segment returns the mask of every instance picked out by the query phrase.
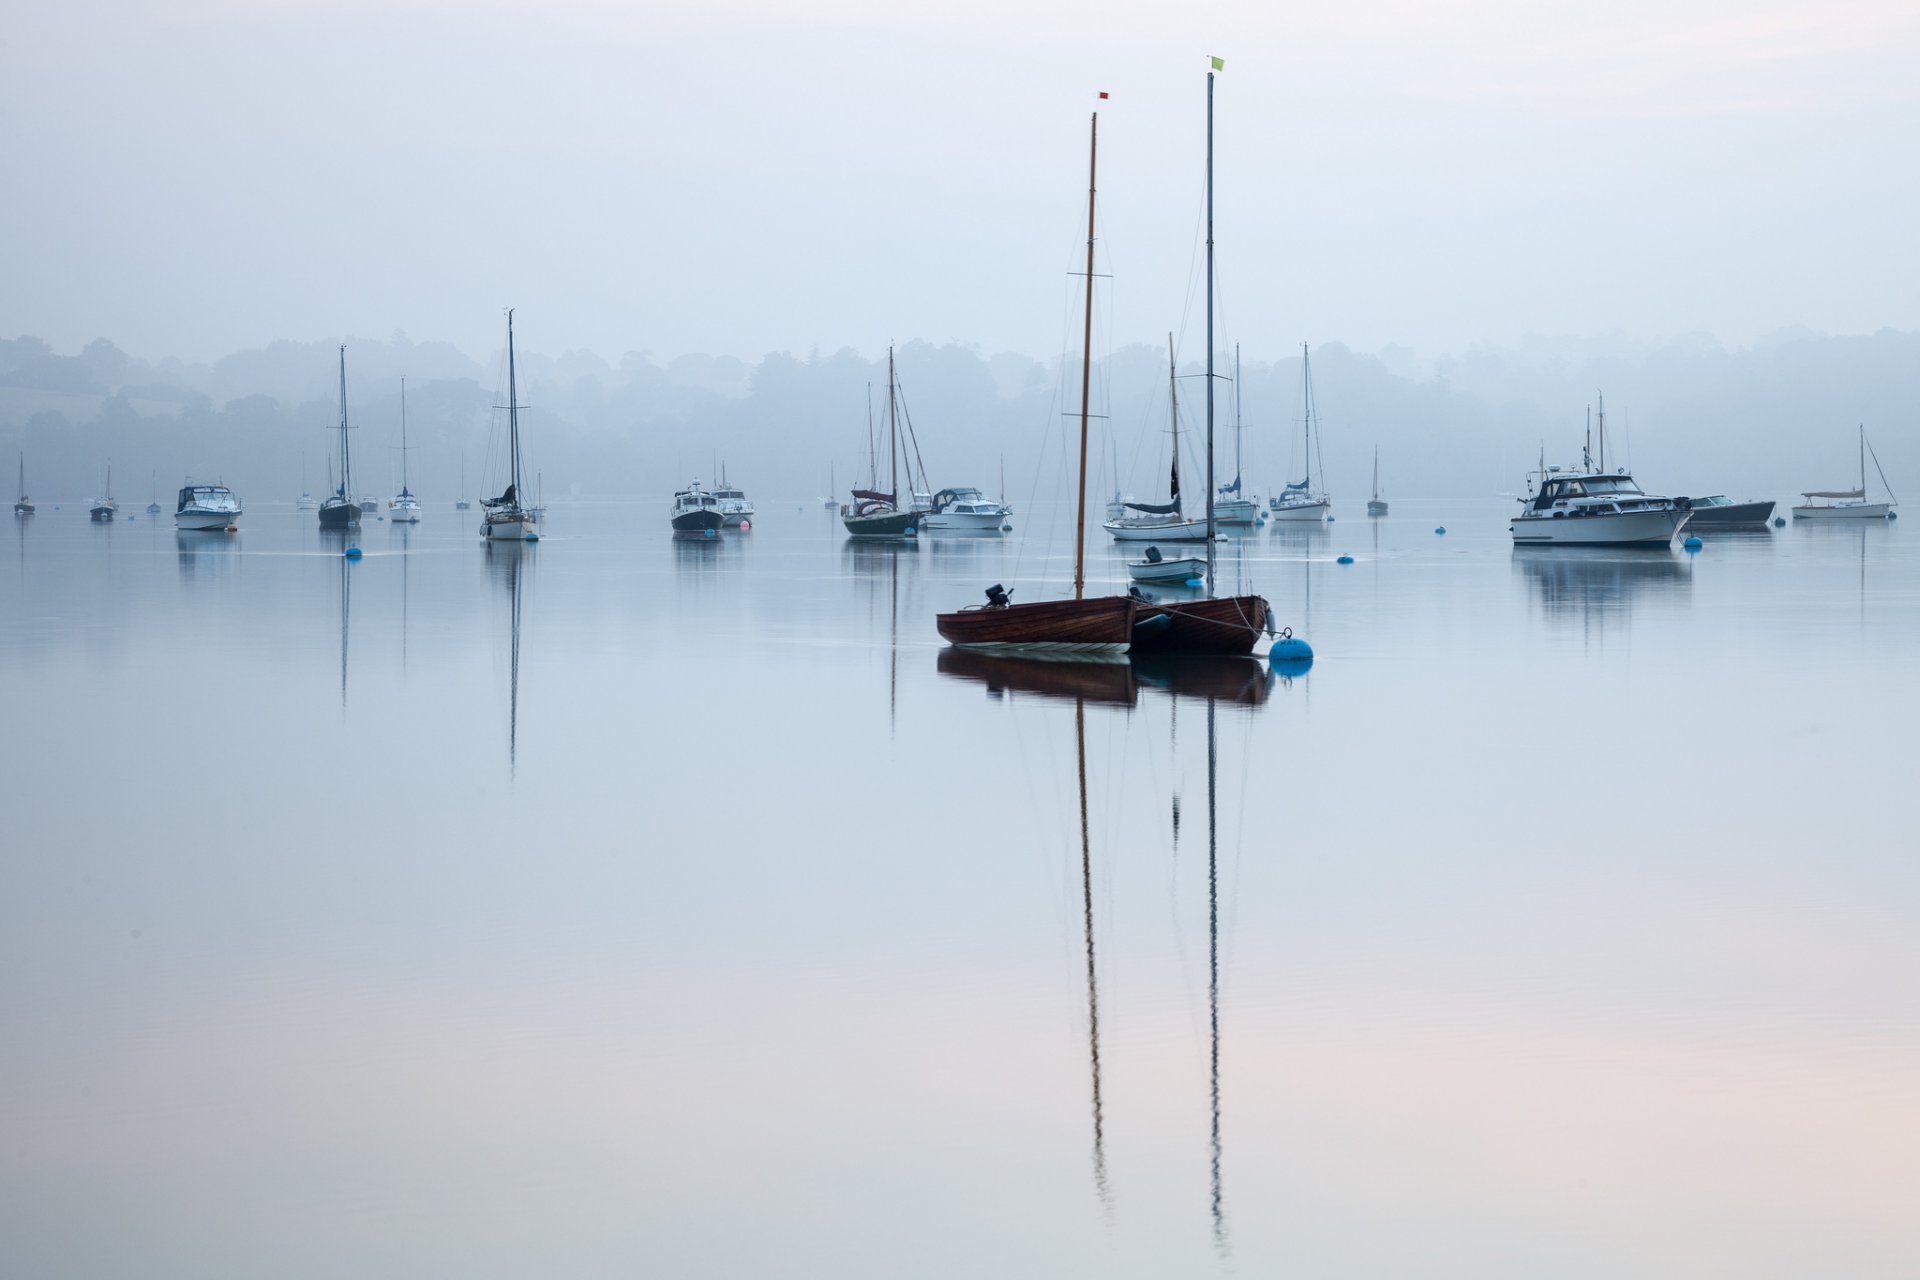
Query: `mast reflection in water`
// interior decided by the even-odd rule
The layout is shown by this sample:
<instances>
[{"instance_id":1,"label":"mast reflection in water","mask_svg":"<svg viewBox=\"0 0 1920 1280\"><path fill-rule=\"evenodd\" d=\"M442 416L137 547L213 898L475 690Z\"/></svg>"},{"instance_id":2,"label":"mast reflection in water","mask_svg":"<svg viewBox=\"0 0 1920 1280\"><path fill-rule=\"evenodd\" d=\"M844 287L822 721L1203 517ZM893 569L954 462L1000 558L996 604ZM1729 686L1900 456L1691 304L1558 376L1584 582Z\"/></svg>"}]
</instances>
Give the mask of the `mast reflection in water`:
<instances>
[{"instance_id":1,"label":"mast reflection in water","mask_svg":"<svg viewBox=\"0 0 1920 1280\"><path fill-rule=\"evenodd\" d=\"M508 736L510 777L517 773L517 723L523 577L531 571L532 558L537 555L537 544L522 541L489 539L484 543L488 572L495 582L507 591L509 606L509 732Z\"/></svg>"}]
</instances>

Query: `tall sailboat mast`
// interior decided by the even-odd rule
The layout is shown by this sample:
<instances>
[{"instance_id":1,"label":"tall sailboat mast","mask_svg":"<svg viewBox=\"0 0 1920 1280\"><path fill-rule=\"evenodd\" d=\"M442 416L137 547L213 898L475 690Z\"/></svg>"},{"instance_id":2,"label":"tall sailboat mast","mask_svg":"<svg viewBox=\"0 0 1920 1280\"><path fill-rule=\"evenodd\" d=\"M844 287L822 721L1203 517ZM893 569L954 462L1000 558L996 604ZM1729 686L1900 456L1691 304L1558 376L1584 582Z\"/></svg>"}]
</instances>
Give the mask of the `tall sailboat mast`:
<instances>
[{"instance_id":1,"label":"tall sailboat mast","mask_svg":"<svg viewBox=\"0 0 1920 1280\"><path fill-rule=\"evenodd\" d=\"M507 316L508 330L509 382L509 415L511 466L511 481L515 508L523 506L520 493L520 451L518 437L517 410L517 384L513 332L513 309L508 309Z\"/></svg>"},{"instance_id":2,"label":"tall sailboat mast","mask_svg":"<svg viewBox=\"0 0 1920 1280\"><path fill-rule=\"evenodd\" d=\"M340 432L341 481L339 495L350 500L352 485L350 474L350 454L345 367L344 366L345 344L340 344L339 351Z\"/></svg>"},{"instance_id":3,"label":"tall sailboat mast","mask_svg":"<svg viewBox=\"0 0 1920 1280\"><path fill-rule=\"evenodd\" d=\"M400 408L402 431L402 493L408 492L407 459L407 432L405 386L406 379L403 374L400 385Z\"/></svg>"},{"instance_id":4,"label":"tall sailboat mast","mask_svg":"<svg viewBox=\"0 0 1920 1280\"><path fill-rule=\"evenodd\" d=\"M1091 331L1093 307L1098 110L1091 116L1089 176L1089 203L1085 301L1083 329L1082 405L1080 415L1080 447L1076 523L1074 599L1081 600L1084 592L1084 538L1091 355Z\"/></svg>"},{"instance_id":5,"label":"tall sailboat mast","mask_svg":"<svg viewBox=\"0 0 1920 1280\"><path fill-rule=\"evenodd\" d=\"M1214 72L1209 70L1207 78L1206 227L1206 427L1206 483L1207 593L1213 595L1216 574L1214 440L1215 417L1214 344L1213 128Z\"/></svg>"},{"instance_id":6,"label":"tall sailboat mast","mask_svg":"<svg viewBox=\"0 0 1920 1280\"><path fill-rule=\"evenodd\" d=\"M890 345L889 352L889 437L890 479L889 491L896 508L898 501L897 472L897 396L896 392L894 351Z\"/></svg>"}]
</instances>

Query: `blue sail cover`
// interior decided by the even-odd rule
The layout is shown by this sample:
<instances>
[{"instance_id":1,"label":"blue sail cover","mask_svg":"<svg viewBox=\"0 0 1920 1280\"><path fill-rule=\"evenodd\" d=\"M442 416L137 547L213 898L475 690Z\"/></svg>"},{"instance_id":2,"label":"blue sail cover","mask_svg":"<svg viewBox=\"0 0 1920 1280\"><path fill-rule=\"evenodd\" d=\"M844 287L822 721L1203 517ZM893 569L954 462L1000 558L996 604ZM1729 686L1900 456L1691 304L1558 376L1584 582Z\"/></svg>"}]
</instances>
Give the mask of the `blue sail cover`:
<instances>
[{"instance_id":1,"label":"blue sail cover","mask_svg":"<svg viewBox=\"0 0 1920 1280\"><path fill-rule=\"evenodd\" d=\"M1178 501L1165 504L1148 504L1128 501L1123 504L1127 509L1148 514L1171 514L1179 512L1180 508Z\"/></svg>"},{"instance_id":2,"label":"blue sail cover","mask_svg":"<svg viewBox=\"0 0 1920 1280\"><path fill-rule=\"evenodd\" d=\"M1286 491L1291 492L1304 492L1308 489L1310 481L1310 477L1296 483L1288 483L1285 487Z\"/></svg>"},{"instance_id":3,"label":"blue sail cover","mask_svg":"<svg viewBox=\"0 0 1920 1280\"><path fill-rule=\"evenodd\" d=\"M1235 478L1230 484L1222 485L1219 490L1220 494L1238 493L1241 488L1241 477L1237 474Z\"/></svg>"}]
</instances>

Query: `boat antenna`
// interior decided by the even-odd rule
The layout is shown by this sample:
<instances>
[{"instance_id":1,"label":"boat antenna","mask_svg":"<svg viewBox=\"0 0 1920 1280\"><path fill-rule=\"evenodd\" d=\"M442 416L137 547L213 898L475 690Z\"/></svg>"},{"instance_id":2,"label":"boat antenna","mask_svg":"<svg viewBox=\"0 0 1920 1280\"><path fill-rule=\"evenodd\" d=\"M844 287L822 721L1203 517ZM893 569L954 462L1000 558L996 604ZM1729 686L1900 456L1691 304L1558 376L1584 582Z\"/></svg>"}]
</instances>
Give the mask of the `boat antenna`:
<instances>
[{"instance_id":1,"label":"boat antenna","mask_svg":"<svg viewBox=\"0 0 1920 1280\"><path fill-rule=\"evenodd\" d=\"M1208 70L1207 77L1206 229L1206 482L1207 592L1210 597L1215 589L1215 491L1214 431L1215 425L1214 338L1213 130L1214 71Z\"/></svg>"},{"instance_id":2,"label":"boat antenna","mask_svg":"<svg viewBox=\"0 0 1920 1280\"><path fill-rule=\"evenodd\" d=\"M1084 532L1086 508L1086 477L1091 357L1091 332L1093 309L1098 110L1092 112L1090 130L1089 190L1089 208L1083 340L1082 397L1080 416L1080 442L1075 554L1074 599L1083 599L1085 574L1084 557Z\"/></svg>"}]
</instances>

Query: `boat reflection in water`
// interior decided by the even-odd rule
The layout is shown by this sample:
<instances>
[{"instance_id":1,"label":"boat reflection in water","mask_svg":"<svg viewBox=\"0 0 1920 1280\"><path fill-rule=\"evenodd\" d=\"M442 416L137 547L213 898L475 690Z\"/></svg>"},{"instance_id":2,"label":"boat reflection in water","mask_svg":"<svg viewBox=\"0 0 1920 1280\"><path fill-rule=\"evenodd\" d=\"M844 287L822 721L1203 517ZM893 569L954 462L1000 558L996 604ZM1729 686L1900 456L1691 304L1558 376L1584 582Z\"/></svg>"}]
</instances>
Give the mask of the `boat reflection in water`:
<instances>
[{"instance_id":1,"label":"boat reflection in water","mask_svg":"<svg viewBox=\"0 0 1920 1280\"><path fill-rule=\"evenodd\" d=\"M1255 707L1264 704L1276 678L1266 663L1251 657L1230 655L1157 653L1106 656L1091 660L1055 660L1027 655L1004 655L949 647L936 654L940 675L981 683L995 697L1018 694L1131 708L1137 704L1142 687L1180 699L1208 699Z\"/></svg>"},{"instance_id":2,"label":"boat reflection in water","mask_svg":"<svg viewBox=\"0 0 1920 1280\"><path fill-rule=\"evenodd\" d=\"M1601 547L1515 547L1511 553L1517 573L1526 579L1543 608L1551 615L1597 618L1624 616L1637 600L1674 600L1689 593L1692 583L1690 567L1683 553L1630 551Z\"/></svg>"},{"instance_id":3,"label":"boat reflection in water","mask_svg":"<svg viewBox=\"0 0 1920 1280\"><path fill-rule=\"evenodd\" d=\"M489 538L484 544L488 576L506 593L508 606L509 658L508 682L509 700L508 748L510 777L517 771L517 723L521 636L522 598L525 581L530 575L538 553L536 542Z\"/></svg>"},{"instance_id":4,"label":"boat reflection in water","mask_svg":"<svg viewBox=\"0 0 1920 1280\"><path fill-rule=\"evenodd\" d=\"M1220 703L1260 708L1277 678L1263 662L1249 657L1196 654L1119 656L1099 659L1051 660L1034 656L993 654L950 648L937 654L938 671L944 677L982 684L993 699L1023 694L1049 702L1073 703L1089 1083L1092 1135L1092 1171L1096 1197L1110 1211L1113 1199L1106 1154L1099 974L1086 741L1088 707L1121 708L1130 720L1143 690L1166 694L1176 716L1180 703L1204 703L1206 714L1207 789L1206 793L1208 977L1209 1226L1215 1250L1224 1260L1230 1253L1224 1193L1221 986L1221 864L1219 840L1219 741L1217 709ZM1172 841L1178 842L1180 798L1174 791Z\"/></svg>"},{"instance_id":5,"label":"boat reflection in water","mask_svg":"<svg viewBox=\"0 0 1920 1280\"><path fill-rule=\"evenodd\" d=\"M232 574L238 562L239 539L226 536L210 536L203 532L178 530L174 531L179 573L183 580Z\"/></svg>"}]
</instances>

